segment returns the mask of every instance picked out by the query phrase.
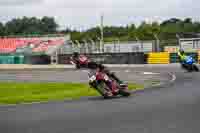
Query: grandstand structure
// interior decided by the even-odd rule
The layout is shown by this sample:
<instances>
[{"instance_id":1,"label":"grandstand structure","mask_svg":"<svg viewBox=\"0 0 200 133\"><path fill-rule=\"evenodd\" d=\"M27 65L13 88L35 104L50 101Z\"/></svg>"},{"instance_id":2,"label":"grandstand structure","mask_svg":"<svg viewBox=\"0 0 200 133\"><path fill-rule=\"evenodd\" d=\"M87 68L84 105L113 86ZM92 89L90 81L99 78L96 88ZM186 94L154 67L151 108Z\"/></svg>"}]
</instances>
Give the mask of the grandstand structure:
<instances>
[{"instance_id":1,"label":"grandstand structure","mask_svg":"<svg viewBox=\"0 0 200 133\"><path fill-rule=\"evenodd\" d=\"M36 64L40 64L45 63L50 64L56 64L58 61L58 50L70 40L70 36L68 35L56 35L52 36L48 36L32 37L6 37L0 38L0 64L23 64L27 63Z\"/></svg>"},{"instance_id":2,"label":"grandstand structure","mask_svg":"<svg viewBox=\"0 0 200 133\"><path fill-rule=\"evenodd\" d=\"M185 50L186 51L190 51L188 52L200 50L200 34L198 33L181 33L177 34L177 35L179 46L179 48L181 48Z\"/></svg>"}]
</instances>

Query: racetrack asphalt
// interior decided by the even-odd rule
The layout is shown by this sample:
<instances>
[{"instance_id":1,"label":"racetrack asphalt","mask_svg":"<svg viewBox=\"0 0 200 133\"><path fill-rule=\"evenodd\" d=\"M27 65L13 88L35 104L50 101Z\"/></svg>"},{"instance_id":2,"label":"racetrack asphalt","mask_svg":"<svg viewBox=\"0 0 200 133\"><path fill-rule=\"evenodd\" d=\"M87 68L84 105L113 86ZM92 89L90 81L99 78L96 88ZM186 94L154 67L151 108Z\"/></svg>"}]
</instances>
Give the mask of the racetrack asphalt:
<instances>
[{"instance_id":1,"label":"racetrack asphalt","mask_svg":"<svg viewBox=\"0 0 200 133\"><path fill-rule=\"evenodd\" d=\"M0 107L0 131L3 133L104 133L176 133L192 133L200 131L200 114L199 116L200 108L200 73L187 73L181 70L177 67L173 68L154 67L150 68L142 67L140 68L134 68L134 71L172 72L175 73L177 77L175 83L170 86L164 87L157 89L151 89L151 91L144 91L144 92L135 94L128 98L123 98L108 100L103 100L99 98L95 98L71 101L55 102L36 104Z\"/></svg>"},{"instance_id":2,"label":"racetrack asphalt","mask_svg":"<svg viewBox=\"0 0 200 133\"><path fill-rule=\"evenodd\" d=\"M68 82L73 83L71 82L78 83L88 83L88 70L84 70L66 69L53 69L51 70L31 70L33 71L27 70L1 70L0 73L0 81L11 82L64 82ZM135 83L145 85L143 86L148 87L152 85L152 83L161 83L169 81L171 77L168 73L153 73L145 72L142 70L136 70L132 68L116 68L111 70L116 73L117 76L121 79L130 83Z\"/></svg>"}]
</instances>

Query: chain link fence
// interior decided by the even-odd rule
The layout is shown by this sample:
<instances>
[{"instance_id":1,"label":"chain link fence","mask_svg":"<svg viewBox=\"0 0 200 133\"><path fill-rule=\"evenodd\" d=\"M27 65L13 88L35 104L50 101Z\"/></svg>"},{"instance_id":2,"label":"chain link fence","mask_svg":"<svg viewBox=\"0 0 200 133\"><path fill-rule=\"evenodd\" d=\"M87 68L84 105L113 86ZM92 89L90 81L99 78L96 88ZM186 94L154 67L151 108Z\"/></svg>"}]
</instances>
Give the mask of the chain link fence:
<instances>
[{"instance_id":1,"label":"chain link fence","mask_svg":"<svg viewBox=\"0 0 200 133\"><path fill-rule=\"evenodd\" d=\"M140 41L122 42L107 42L102 45L100 42L94 42L76 43L72 43L72 41L69 41L65 43L66 44L62 46L58 52L60 54L70 54L74 52L85 53L121 53L141 52L150 52L155 51L156 43L157 42L153 40L151 41Z\"/></svg>"}]
</instances>

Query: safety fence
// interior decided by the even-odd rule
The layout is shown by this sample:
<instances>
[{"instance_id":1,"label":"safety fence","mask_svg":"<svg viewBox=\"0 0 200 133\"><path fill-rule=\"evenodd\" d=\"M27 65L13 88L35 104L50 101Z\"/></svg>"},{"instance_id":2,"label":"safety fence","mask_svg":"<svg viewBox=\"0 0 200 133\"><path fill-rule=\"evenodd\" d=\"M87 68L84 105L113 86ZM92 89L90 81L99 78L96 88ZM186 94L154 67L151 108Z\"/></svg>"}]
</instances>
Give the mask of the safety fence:
<instances>
[{"instance_id":1,"label":"safety fence","mask_svg":"<svg viewBox=\"0 0 200 133\"><path fill-rule=\"evenodd\" d=\"M89 54L112 53L130 53L137 52L135 53L142 52L151 52L156 51L156 44L155 40L150 40L152 41L136 41L118 42L114 42L116 41L110 42L106 42L103 44L102 44L99 42L89 42L81 43L75 44L77 43L73 43L70 41L65 44L67 45L63 45L60 49L58 53L61 54L71 54L74 52L78 52L84 54Z\"/></svg>"}]
</instances>

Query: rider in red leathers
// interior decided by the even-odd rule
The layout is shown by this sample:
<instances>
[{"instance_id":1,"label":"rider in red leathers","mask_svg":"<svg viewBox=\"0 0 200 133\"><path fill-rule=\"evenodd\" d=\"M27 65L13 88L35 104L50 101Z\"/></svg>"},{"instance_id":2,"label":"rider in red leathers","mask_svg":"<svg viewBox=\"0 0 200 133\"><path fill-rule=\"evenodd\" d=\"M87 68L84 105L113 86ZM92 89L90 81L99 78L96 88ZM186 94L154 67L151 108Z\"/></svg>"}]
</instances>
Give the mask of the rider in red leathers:
<instances>
[{"instance_id":1,"label":"rider in red leathers","mask_svg":"<svg viewBox=\"0 0 200 133\"><path fill-rule=\"evenodd\" d=\"M127 87L127 84L124 84L123 81L120 80L114 73L109 71L104 65L94 62L88 59L85 55L81 55L77 52L74 52L72 57L71 58L71 63L76 65L78 69L79 68L81 67L81 66L85 68L98 70L98 72L102 72L106 73L109 77L111 77L117 81L120 85L122 87Z\"/></svg>"}]
</instances>

